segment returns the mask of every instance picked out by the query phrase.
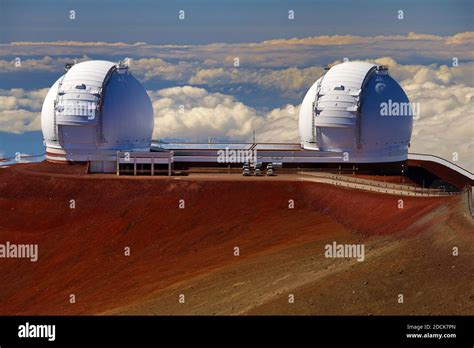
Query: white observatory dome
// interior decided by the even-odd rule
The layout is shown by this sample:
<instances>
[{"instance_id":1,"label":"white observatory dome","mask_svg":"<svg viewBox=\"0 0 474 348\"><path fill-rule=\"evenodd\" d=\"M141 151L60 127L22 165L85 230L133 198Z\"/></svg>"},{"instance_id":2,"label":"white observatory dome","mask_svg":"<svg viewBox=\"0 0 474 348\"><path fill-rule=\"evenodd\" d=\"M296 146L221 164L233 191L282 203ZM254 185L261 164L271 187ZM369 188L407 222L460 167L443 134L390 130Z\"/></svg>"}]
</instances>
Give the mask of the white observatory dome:
<instances>
[{"instance_id":1,"label":"white observatory dome","mask_svg":"<svg viewBox=\"0 0 474 348\"><path fill-rule=\"evenodd\" d=\"M364 62L345 62L332 67L320 78L314 83L305 96L299 114L299 126L302 146L306 149L341 153L341 162L375 163L403 161L407 159L408 148L411 136L413 115L411 106L405 93L398 83L388 75L388 71L386 67Z\"/></svg>"},{"instance_id":2,"label":"white observatory dome","mask_svg":"<svg viewBox=\"0 0 474 348\"><path fill-rule=\"evenodd\" d=\"M127 66L106 61L88 61L75 64L62 76L56 81L49 91L43 103L41 119L42 130L46 148L46 159L56 161L103 161L111 160L107 156L114 155L118 150L143 151L149 151L154 125L153 108L147 92L135 78L130 74Z\"/></svg>"}]
</instances>

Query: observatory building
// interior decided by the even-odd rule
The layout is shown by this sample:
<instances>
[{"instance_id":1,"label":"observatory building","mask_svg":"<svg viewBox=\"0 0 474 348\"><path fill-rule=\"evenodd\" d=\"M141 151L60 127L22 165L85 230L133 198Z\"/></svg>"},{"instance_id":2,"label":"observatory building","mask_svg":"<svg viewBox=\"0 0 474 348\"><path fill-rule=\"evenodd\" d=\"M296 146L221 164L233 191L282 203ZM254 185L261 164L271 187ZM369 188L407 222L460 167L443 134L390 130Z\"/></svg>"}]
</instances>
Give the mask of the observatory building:
<instances>
[{"instance_id":1,"label":"observatory building","mask_svg":"<svg viewBox=\"0 0 474 348\"><path fill-rule=\"evenodd\" d=\"M364 62L353 61L341 63L332 67L320 78L315 82L305 95L299 114L299 127L302 145L303 149L327 152L342 153L343 161L351 163L377 163L406 161L411 137L413 113L407 97L400 85L390 76L386 67Z\"/></svg>"},{"instance_id":2,"label":"observatory building","mask_svg":"<svg viewBox=\"0 0 474 348\"><path fill-rule=\"evenodd\" d=\"M106 61L87 61L69 67L50 89L43 104L41 120L46 152L46 159L51 162L77 162L88 163L88 172L145 175L173 174L174 170L191 171L207 167L230 172L232 168L245 174L252 164L256 174L264 167L270 174L275 169L293 171L305 168L348 170L355 172L373 174L405 174L408 167L412 177L417 175L425 180L440 178L461 188L474 182L472 173L436 156L408 153L412 130L413 110L405 93L398 83L389 75L386 67L364 62L346 62L333 66L311 86L302 103L299 115L299 127L301 143L229 143L202 143L153 141L154 115L151 102L146 91L130 73L127 66ZM252 161L236 161L221 154L240 153L251 154Z\"/></svg>"},{"instance_id":3,"label":"observatory building","mask_svg":"<svg viewBox=\"0 0 474 348\"><path fill-rule=\"evenodd\" d=\"M91 172L106 172L115 170L115 160L117 151L150 151L151 139L154 126L153 108L146 91L136 79L131 75L127 66L107 61L86 61L72 66L54 84L49 91L43 103L41 118L42 131L46 148L46 157L48 161L64 162L68 161L89 162Z\"/></svg>"}]
</instances>

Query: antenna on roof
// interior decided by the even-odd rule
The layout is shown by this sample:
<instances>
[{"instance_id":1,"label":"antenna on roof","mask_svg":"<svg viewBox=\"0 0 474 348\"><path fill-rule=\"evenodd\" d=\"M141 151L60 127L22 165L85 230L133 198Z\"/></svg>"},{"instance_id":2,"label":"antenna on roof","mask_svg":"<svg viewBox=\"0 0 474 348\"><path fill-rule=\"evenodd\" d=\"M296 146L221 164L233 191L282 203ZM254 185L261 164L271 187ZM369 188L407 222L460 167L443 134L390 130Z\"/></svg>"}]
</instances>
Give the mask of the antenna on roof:
<instances>
[{"instance_id":1,"label":"antenna on roof","mask_svg":"<svg viewBox=\"0 0 474 348\"><path fill-rule=\"evenodd\" d=\"M65 72L66 72L75 64L73 63L66 63L65 66Z\"/></svg>"}]
</instances>

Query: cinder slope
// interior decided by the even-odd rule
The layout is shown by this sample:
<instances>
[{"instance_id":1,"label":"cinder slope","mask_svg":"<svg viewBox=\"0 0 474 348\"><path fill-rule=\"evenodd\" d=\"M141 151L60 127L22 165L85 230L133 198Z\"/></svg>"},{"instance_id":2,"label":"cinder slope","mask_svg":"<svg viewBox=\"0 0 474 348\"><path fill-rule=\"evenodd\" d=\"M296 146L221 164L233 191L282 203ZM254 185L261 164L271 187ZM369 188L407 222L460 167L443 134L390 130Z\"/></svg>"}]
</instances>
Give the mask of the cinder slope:
<instances>
[{"instance_id":1,"label":"cinder slope","mask_svg":"<svg viewBox=\"0 0 474 348\"><path fill-rule=\"evenodd\" d=\"M398 209L398 197L381 195L298 181L254 180L219 181L186 179L93 177L80 175L69 167L68 174L52 176L41 172L44 164L29 164L3 169L0 174L0 243L39 243L39 261L35 263L22 259L0 259L0 314L192 314L273 313L278 314L473 313L472 285L466 280L472 277L473 223L464 216L462 197L426 198L404 197L404 209ZM366 244L365 262L324 258L324 245L333 242ZM396 305L397 293L405 293L405 305ZM451 253L452 246L459 246L460 256L454 257ZM295 304L288 304L288 293L295 293ZM178 294L185 294L186 303L178 303ZM69 303L70 294L76 295L76 304ZM131 247L131 256L124 256L125 247ZM241 256L234 256L234 247L239 247ZM288 209L289 199L294 200L294 209ZM185 205L183 210L178 206L182 198ZM77 208L69 208L72 198Z\"/></svg>"}]
</instances>

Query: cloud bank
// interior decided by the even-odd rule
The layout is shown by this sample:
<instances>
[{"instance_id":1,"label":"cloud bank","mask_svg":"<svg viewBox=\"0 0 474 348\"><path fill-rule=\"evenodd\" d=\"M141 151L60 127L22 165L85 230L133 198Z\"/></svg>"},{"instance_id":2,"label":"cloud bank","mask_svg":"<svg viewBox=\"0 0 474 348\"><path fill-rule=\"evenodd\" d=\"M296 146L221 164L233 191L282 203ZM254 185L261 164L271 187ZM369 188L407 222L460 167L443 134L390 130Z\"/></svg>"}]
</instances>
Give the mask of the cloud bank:
<instances>
[{"instance_id":1,"label":"cloud bank","mask_svg":"<svg viewBox=\"0 0 474 348\"><path fill-rule=\"evenodd\" d=\"M291 105L265 112L261 112L238 101L234 97L218 93L211 93L204 89L190 86L169 88L164 90L149 93L153 101L155 117L155 125L154 138L185 138L204 141L209 137L224 138L235 140L249 141L255 129L257 135L257 140L264 142L296 140L298 136L296 126L298 109Z\"/></svg>"},{"instance_id":2,"label":"cloud bank","mask_svg":"<svg viewBox=\"0 0 474 348\"><path fill-rule=\"evenodd\" d=\"M0 88L0 131L10 132L18 134L28 131L41 130L40 112L43 102L49 88L43 88L45 89L33 90L28 91L23 89L1 90Z\"/></svg>"}]
</instances>

